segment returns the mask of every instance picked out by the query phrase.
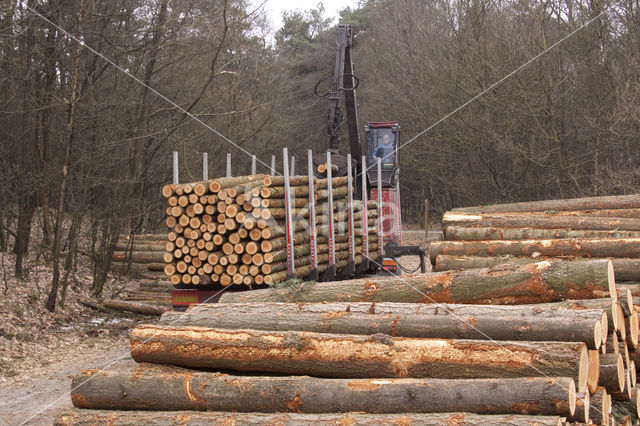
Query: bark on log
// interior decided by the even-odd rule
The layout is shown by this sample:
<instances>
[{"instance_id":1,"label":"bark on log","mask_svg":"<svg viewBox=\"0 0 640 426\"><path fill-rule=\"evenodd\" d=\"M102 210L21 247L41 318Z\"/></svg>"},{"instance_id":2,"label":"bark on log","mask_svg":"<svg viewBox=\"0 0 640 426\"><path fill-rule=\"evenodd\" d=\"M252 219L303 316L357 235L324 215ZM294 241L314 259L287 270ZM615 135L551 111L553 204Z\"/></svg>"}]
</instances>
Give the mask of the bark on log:
<instances>
[{"instance_id":1,"label":"bark on log","mask_svg":"<svg viewBox=\"0 0 640 426\"><path fill-rule=\"evenodd\" d=\"M622 356L616 353L609 353L605 354L602 354L600 358L600 376L599 385L605 388L609 393L614 392L621 392L624 388L624 375L625 373Z\"/></svg>"},{"instance_id":2,"label":"bark on log","mask_svg":"<svg viewBox=\"0 0 640 426\"><path fill-rule=\"evenodd\" d=\"M460 208L453 209L454 212L475 213L523 212L545 211L552 210L564 211L571 210L615 209L640 208L640 194L628 195L593 197L567 199L549 200L491 205Z\"/></svg>"},{"instance_id":3,"label":"bark on log","mask_svg":"<svg viewBox=\"0 0 640 426\"><path fill-rule=\"evenodd\" d=\"M324 333L369 335L379 333L395 336L427 338L495 340L583 342L591 349L599 349L602 343L601 320L605 314L602 310L594 310L586 313L567 309L554 310L555 315L549 315L548 311L541 314L516 312L505 315L493 306L471 305L474 309L472 314L457 314L455 310L447 312L445 307L435 314L411 314L391 313L373 315L367 312L360 313L341 309L302 313L298 304L288 304L297 307L292 309L281 303L264 304L219 304L201 309L193 309L187 312L170 312L163 315L158 324L176 326L193 326L232 329L246 329L285 331L291 330ZM324 304L316 304L320 308Z\"/></svg>"},{"instance_id":4,"label":"bark on log","mask_svg":"<svg viewBox=\"0 0 640 426\"><path fill-rule=\"evenodd\" d=\"M610 414L608 397L606 391L603 387L599 387L590 397L590 408L589 412L591 421L595 424L601 424L605 423L605 418L607 421Z\"/></svg>"},{"instance_id":5,"label":"bark on log","mask_svg":"<svg viewBox=\"0 0 640 426\"><path fill-rule=\"evenodd\" d=\"M589 423L590 407L590 395L588 391L583 393L578 393L576 396L576 406L574 415L566 417L568 421L569 421L587 424Z\"/></svg>"},{"instance_id":6,"label":"bark on log","mask_svg":"<svg viewBox=\"0 0 640 426\"><path fill-rule=\"evenodd\" d=\"M221 297L220 302L249 302L270 301L293 302L324 302L338 301L431 303L435 302L485 304L519 304L548 302L569 299L595 298L607 296L610 290L615 295L615 285L612 268L609 261L586 261L582 262L541 263L496 269L477 269L466 271L455 271L398 277L387 277L380 279L361 279L338 282L318 283L305 283L295 288L288 288L257 290L245 294L235 293L227 293Z\"/></svg>"},{"instance_id":7,"label":"bark on log","mask_svg":"<svg viewBox=\"0 0 640 426\"><path fill-rule=\"evenodd\" d=\"M234 187L245 184L254 182L258 182L268 175L249 175L251 176L230 177L214 179L208 182L208 188L211 193L216 193L223 189L228 188Z\"/></svg>"},{"instance_id":8,"label":"bark on log","mask_svg":"<svg viewBox=\"0 0 640 426\"><path fill-rule=\"evenodd\" d=\"M164 262L164 253L159 251L135 251L131 252L125 251L114 251L112 258L113 261L121 262L144 263L157 263Z\"/></svg>"},{"instance_id":9,"label":"bark on log","mask_svg":"<svg viewBox=\"0 0 640 426\"><path fill-rule=\"evenodd\" d=\"M516 228L566 229L579 230L611 230L640 231L640 219L597 217L546 216L534 215L509 215L487 214L471 214L452 212L448 212L444 214L442 222L446 233L447 226L473 227Z\"/></svg>"},{"instance_id":10,"label":"bark on log","mask_svg":"<svg viewBox=\"0 0 640 426\"><path fill-rule=\"evenodd\" d=\"M109 308L124 311L143 314L148 315L152 315L159 316L171 309L171 306L159 306L151 305L143 303L129 302L121 300L112 299L103 301L103 305Z\"/></svg>"},{"instance_id":11,"label":"bark on log","mask_svg":"<svg viewBox=\"0 0 640 426\"><path fill-rule=\"evenodd\" d=\"M130 335L131 356L138 362L148 362L200 368L226 369L238 371L290 374L306 374L319 377L365 378L370 377L490 378L557 376L575 378L579 392L586 391L588 370L588 352L584 343L451 340L400 338L379 334L368 336L327 334L291 331L285 332L246 330L229 330L195 327L160 327L153 325L136 326Z\"/></svg>"},{"instance_id":12,"label":"bark on log","mask_svg":"<svg viewBox=\"0 0 640 426\"><path fill-rule=\"evenodd\" d=\"M575 240L567 239L506 241L502 240L490 241L433 241L428 250L433 264L437 255L471 256L504 256L509 255L518 257L545 256L555 257L560 256L568 256L598 258L614 257L619 258L629 258L640 257L640 239L636 238L618 239L593 239Z\"/></svg>"},{"instance_id":13,"label":"bark on log","mask_svg":"<svg viewBox=\"0 0 640 426\"><path fill-rule=\"evenodd\" d=\"M514 257L509 255L503 256L492 256L488 257L478 256L473 256L437 255L435 262L434 271L441 271L461 269L487 268L507 263L522 264L536 263L542 261L580 261L585 259L580 257L576 258L548 257ZM615 278L617 282L621 281L640 280L640 259L612 258L608 258L613 264ZM589 258L592 260L598 260L595 258ZM640 291L637 295L640 296Z\"/></svg>"},{"instance_id":14,"label":"bark on log","mask_svg":"<svg viewBox=\"0 0 640 426\"><path fill-rule=\"evenodd\" d=\"M115 251L138 252L162 252L162 253L166 251L165 245L166 241L166 236L165 241L161 242L160 241L154 242L137 242L131 245L124 243L120 243L116 244Z\"/></svg>"},{"instance_id":15,"label":"bark on log","mask_svg":"<svg viewBox=\"0 0 640 426\"><path fill-rule=\"evenodd\" d=\"M123 262L111 261L111 270L113 271L120 272L143 273L151 271L164 271L166 264L163 260L162 262L148 263Z\"/></svg>"},{"instance_id":16,"label":"bark on log","mask_svg":"<svg viewBox=\"0 0 640 426\"><path fill-rule=\"evenodd\" d=\"M145 363L127 371L106 371L86 370L79 373L72 382L72 401L77 408L132 410L182 410L215 411L327 413L353 412L380 413L436 413L466 411L481 414L516 414L524 412L531 414L571 415L575 402L575 386L572 378L460 379L456 380L442 379L326 379L302 376L267 377L259 376L239 376L162 367Z\"/></svg>"},{"instance_id":17,"label":"bark on log","mask_svg":"<svg viewBox=\"0 0 640 426\"><path fill-rule=\"evenodd\" d=\"M274 425L283 426L331 426L340 425L385 426L391 424L414 426L429 424L464 425L541 426L559 426L565 423L565 417L532 415L480 415L472 413L394 414L374 414L352 413L344 414L250 413L176 411L120 411L67 409L57 414L54 425L59 426L86 426L100 424L108 424L112 426L150 425L173 426L243 425L252 426Z\"/></svg>"},{"instance_id":18,"label":"bark on log","mask_svg":"<svg viewBox=\"0 0 640 426\"><path fill-rule=\"evenodd\" d=\"M541 229L529 227L521 228L499 228L487 226L476 227L454 226L446 226L442 229L446 240L457 241L490 240L520 240L543 239L574 239L597 238L640 238L640 231L610 230L591 230L569 229Z\"/></svg>"}]
</instances>

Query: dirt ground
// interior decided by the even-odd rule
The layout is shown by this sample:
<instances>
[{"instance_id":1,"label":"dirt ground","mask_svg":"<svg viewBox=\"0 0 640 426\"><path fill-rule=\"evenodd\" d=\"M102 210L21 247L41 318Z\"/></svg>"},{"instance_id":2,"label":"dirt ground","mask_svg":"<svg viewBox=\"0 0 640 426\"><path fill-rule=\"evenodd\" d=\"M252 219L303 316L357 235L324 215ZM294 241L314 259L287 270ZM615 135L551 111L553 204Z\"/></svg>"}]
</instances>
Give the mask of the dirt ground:
<instances>
[{"instance_id":1,"label":"dirt ground","mask_svg":"<svg viewBox=\"0 0 640 426\"><path fill-rule=\"evenodd\" d=\"M129 355L127 339L129 332L136 324L155 320L148 317L99 312L81 305L80 300L93 300L90 293L91 273L87 265L81 263L69 287L66 303L51 314L44 306L51 283L51 269L40 258L30 259L25 264L26 275L22 281L14 278L13 264L15 260L11 255L0 256L0 425L38 424L52 424L54 410L63 407L71 407L69 393L72 376L80 369L105 367L111 362L123 363L132 362ZM134 281L119 281L109 280L103 296L109 297L137 286Z\"/></svg>"}]
</instances>

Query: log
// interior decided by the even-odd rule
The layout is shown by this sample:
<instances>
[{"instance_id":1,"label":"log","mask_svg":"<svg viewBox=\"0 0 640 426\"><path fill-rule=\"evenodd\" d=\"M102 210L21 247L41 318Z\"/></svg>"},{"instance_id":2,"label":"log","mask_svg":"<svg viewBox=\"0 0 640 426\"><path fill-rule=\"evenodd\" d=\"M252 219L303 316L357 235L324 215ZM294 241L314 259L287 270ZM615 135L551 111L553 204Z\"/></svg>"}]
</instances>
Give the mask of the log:
<instances>
[{"instance_id":1,"label":"log","mask_svg":"<svg viewBox=\"0 0 640 426\"><path fill-rule=\"evenodd\" d=\"M609 239L591 239L577 240L565 239L506 241L501 240L491 241L435 241L430 244L429 251L430 257L433 264L437 255L476 256L502 256L509 255L519 257L552 256L570 256L599 258L614 257L629 258L640 257L640 238L627 238L621 239L611 238Z\"/></svg>"},{"instance_id":2,"label":"log","mask_svg":"<svg viewBox=\"0 0 640 426\"><path fill-rule=\"evenodd\" d=\"M608 419L610 413L608 397L606 391L603 387L599 387L590 397L590 404L589 417L591 421L595 424L601 424L605 423L605 419Z\"/></svg>"},{"instance_id":3,"label":"log","mask_svg":"<svg viewBox=\"0 0 640 426\"><path fill-rule=\"evenodd\" d=\"M452 212L447 212L443 215L442 222L446 233L447 226L475 227L514 228L568 229L575 230L609 230L640 231L640 220L627 218L589 217L551 216L529 215L472 214Z\"/></svg>"},{"instance_id":4,"label":"log","mask_svg":"<svg viewBox=\"0 0 640 426\"><path fill-rule=\"evenodd\" d=\"M575 386L572 378L460 379L402 379L388 380L366 379L326 379L302 376L267 377L261 376L239 376L141 364L135 368L122 371L108 371L84 370L74 377L71 396L75 407L89 409L134 410L175 410L263 412L293 411L303 413L336 413L343 412L390 413L436 413L466 411L482 414L514 414L524 412L531 414L571 415L575 405Z\"/></svg>"},{"instance_id":5,"label":"log","mask_svg":"<svg viewBox=\"0 0 640 426\"><path fill-rule=\"evenodd\" d=\"M589 392L591 393L595 392L598 387L599 380L600 374L600 353L597 349L595 350L589 350L588 354L589 358L589 362L588 364L589 368L587 382L587 387ZM602 336L600 336L600 343L602 343Z\"/></svg>"},{"instance_id":6,"label":"log","mask_svg":"<svg viewBox=\"0 0 640 426\"><path fill-rule=\"evenodd\" d=\"M146 425L183 426L226 425L240 425L257 426L268 425L291 426L325 426L346 425L379 426L393 424L410 426L430 424L465 425L544 426L559 426L565 424L565 417L555 416L525 415L480 415L472 413L444 413L422 414L418 413L402 414L374 414L354 413L342 414L254 413L207 412L185 411L121 411L64 409L57 414L54 425L59 426L86 426L100 424L108 424L114 426Z\"/></svg>"},{"instance_id":7,"label":"log","mask_svg":"<svg viewBox=\"0 0 640 426\"><path fill-rule=\"evenodd\" d=\"M290 331L284 332L248 330L230 330L196 327L176 327L140 325L130 333L130 346L133 359L137 361L201 368L208 368L238 371L286 374L304 374L320 377L368 378L374 377L473 378L503 378L553 376L575 378L579 392L586 391L588 368L588 352L584 343L550 342L531 342L421 339L394 337L379 334L368 336L328 334Z\"/></svg>"},{"instance_id":8,"label":"log","mask_svg":"<svg viewBox=\"0 0 640 426\"><path fill-rule=\"evenodd\" d=\"M134 243L135 244L130 245L126 243L117 243L115 247L115 251L136 252L166 252L165 246L166 240L162 242L158 241Z\"/></svg>"},{"instance_id":9,"label":"log","mask_svg":"<svg viewBox=\"0 0 640 426\"><path fill-rule=\"evenodd\" d=\"M471 313L460 314L454 309L448 312L446 308L433 308L434 314L418 314L384 313L376 315L366 312L359 313L343 309L327 310L322 308L332 304L315 304L314 312L302 312L298 304L264 303L260 304L218 304L200 309L193 309L187 312L171 312L164 314L158 324L176 326L194 326L214 328L286 331L290 330L323 333L370 335L380 333L396 336L426 338L494 340L583 342L591 349L599 349L602 343L601 319L605 314L602 310L580 311L561 309L534 311L525 313L514 311L506 316L497 306L469 305ZM598 372L598 364L594 359L593 365ZM543 305L537 305L538 309L544 309ZM593 382L598 383L597 376Z\"/></svg>"},{"instance_id":10,"label":"log","mask_svg":"<svg viewBox=\"0 0 640 426\"><path fill-rule=\"evenodd\" d=\"M637 387L633 387L631 391L631 399L628 406L635 417L638 418L640 417L640 391Z\"/></svg>"},{"instance_id":11,"label":"log","mask_svg":"<svg viewBox=\"0 0 640 426\"><path fill-rule=\"evenodd\" d=\"M143 303L130 302L121 300L109 299L111 300L104 300L103 305L109 308L117 310L130 312L148 315L152 315L159 316L171 309L171 306L163 306L151 305Z\"/></svg>"},{"instance_id":12,"label":"log","mask_svg":"<svg viewBox=\"0 0 640 426\"><path fill-rule=\"evenodd\" d=\"M526 227L527 228L506 228L502 227L498 228L489 226L470 227L460 226L446 226L442 229L446 240L460 241L483 240L520 240L543 239L574 239L597 238L640 238L640 231L612 230L591 230L569 229L550 229Z\"/></svg>"},{"instance_id":13,"label":"log","mask_svg":"<svg viewBox=\"0 0 640 426\"><path fill-rule=\"evenodd\" d=\"M305 283L295 288L258 290L247 293L227 293L221 297L220 302L258 302L262 301L297 302L393 302L416 303L433 302L485 304L519 304L548 302L569 299L605 297L610 293L615 294L615 285L610 261L585 261L583 262L561 262L557 263L543 262L536 264L508 267L503 269L477 269L465 271L453 271L396 277L358 279L340 282L312 283Z\"/></svg>"},{"instance_id":14,"label":"log","mask_svg":"<svg viewBox=\"0 0 640 426\"><path fill-rule=\"evenodd\" d=\"M541 257L514 257L509 255L485 257L481 256L475 256L437 255L435 262L434 271L442 271L460 269L487 268L507 263L520 264L536 263L542 261L568 261L583 260L583 258ZM612 258L607 258L613 262L614 273L616 281L640 280L640 259ZM596 258L589 258L595 261ZM640 296L640 291L637 295Z\"/></svg>"},{"instance_id":15,"label":"log","mask_svg":"<svg viewBox=\"0 0 640 426\"><path fill-rule=\"evenodd\" d=\"M125 251L114 251L112 258L113 261L123 262L142 263L155 263L164 262L164 253L159 251L135 251L131 252Z\"/></svg>"},{"instance_id":16,"label":"log","mask_svg":"<svg viewBox=\"0 0 640 426\"><path fill-rule=\"evenodd\" d=\"M640 208L640 194L633 194L631 195L625 195L564 199L514 203L458 208L453 209L454 212L469 213L489 213L512 212L528 212L556 210L560 211L575 210L616 209Z\"/></svg>"},{"instance_id":17,"label":"log","mask_svg":"<svg viewBox=\"0 0 640 426\"><path fill-rule=\"evenodd\" d=\"M215 194L221 190L226 188L230 188L245 184L250 184L253 182L261 182L262 179L268 175L249 175L251 176L229 177L221 178L210 180L208 183L208 187L209 191Z\"/></svg>"},{"instance_id":18,"label":"log","mask_svg":"<svg viewBox=\"0 0 640 426\"><path fill-rule=\"evenodd\" d=\"M624 388L624 375L625 373L622 356L616 353L608 353L606 354L602 354L600 358L600 376L599 385L605 388L609 392L621 392Z\"/></svg>"},{"instance_id":19,"label":"log","mask_svg":"<svg viewBox=\"0 0 640 426\"><path fill-rule=\"evenodd\" d=\"M613 400L618 401L630 401L632 396L632 389L629 370L625 370L624 379L624 389L620 392L611 392L610 394Z\"/></svg>"},{"instance_id":20,"label":"log","mask_svg":"<svg viewBox=\"0 0 640 426\"><path fill-rule=\"evenodd\" d=\"M112 271L136 273L152 271L164 271L166 263L162 260L160 262L156 262L152 263L146 262L141 263L133 262L123 262L111 261L111 269Z\"/></svg>"},{"instance_id":21,"label":"log","mask_svg":"<svg viewBox=\"0 0 640 426\"><path fill-rule=\"evenodd\" d=\"M576 404L575 411L574 415L566 417L568 421L576 422L585 424L589 423L590 407L590 396L589 392L585 392L576 394Z\"/></svg>"}]
</instances>

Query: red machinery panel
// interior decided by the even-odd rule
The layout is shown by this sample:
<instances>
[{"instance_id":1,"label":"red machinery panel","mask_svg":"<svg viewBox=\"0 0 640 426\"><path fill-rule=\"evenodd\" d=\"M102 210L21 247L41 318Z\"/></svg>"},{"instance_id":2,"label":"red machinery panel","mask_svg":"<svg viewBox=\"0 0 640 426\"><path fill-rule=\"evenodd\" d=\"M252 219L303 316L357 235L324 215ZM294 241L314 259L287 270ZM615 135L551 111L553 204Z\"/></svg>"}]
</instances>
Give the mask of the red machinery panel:
<instances>
[{"instance_id":1,"label":"red machinery panel","mask_svg":"<svg viewBox=\"0 0 640 426\"><path fill-rule=\"evenodd\" d=\"M382 188L382 194L383 230L385 244L386 243L390 243L396 245L401 245L401 215L398 195L396 190L391 188ZM378 200L378 194L377 187L371 190L370 200Z\"/></svg>"}]
</instances>

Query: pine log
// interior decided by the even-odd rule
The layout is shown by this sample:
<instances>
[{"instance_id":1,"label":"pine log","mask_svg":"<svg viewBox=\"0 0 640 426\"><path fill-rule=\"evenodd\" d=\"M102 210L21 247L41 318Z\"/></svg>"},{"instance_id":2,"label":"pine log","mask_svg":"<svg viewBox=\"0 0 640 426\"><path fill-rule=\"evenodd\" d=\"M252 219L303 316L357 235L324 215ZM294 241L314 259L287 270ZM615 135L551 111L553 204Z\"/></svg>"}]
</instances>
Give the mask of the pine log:
<instances>
[{"instance_id":1,"label":"pine log","mask_svg":"<svg viewBox=\"0 0 640 426\"><path fill-rule=\"evenodd\" d=\"M152 234L134 234L133 236L127 235L118 239L118 243L126 244L132 240L135 242L152 241L157 241L164 242L166 239L166 233L154 233Z\"/></svg>"},{"instance_id":2,"label":"pine log","mask_svg":"<svg viewBox=\"0 0 640 426\"><path fill-rule=\"evenodd\" d=\"M631 390L631 399L628 406L633 414L636 418L640 418L640 390L639 388L634 386Z\"/></svg>"},{"instance_id":3,"label":"pine log","mask_svg":"<svg viewBox=\"0 0 640 426\"><path fill-rule=\"evenodd\" d=\"M377 414L349 413L345 414L251 413L176 411L122 411L67 409L58 413L53 423L57 426L86 426L100 424L108 424L112 426L150 425L175 426L234 425L260 426L267 425L290 426L326 426L345 425L380 426L392 424L408 426L431 424L462 425L545 426L559 426L565 424L565 417L533 415L480 415L472 413L442 413L422 414L418 413L396 414Z\"/></svg>"},{"instance_id":4,"label":"pine log","mask_svg":"<svg viewBox=\"0 0 640 426\"><path fill-rule=\"evenodd\" d=\"M607 420L610 414L608 397L606 391L603 387L599 387L590 397L590 408L589 412L591 421L595 424L604 424L606 418Z\"/></svg>"},{"instance_id":5,"label":"pine log","mask_svg":"<svg viewBox=\"0 0 640 426\"><path fill-rule=\"evenodd\" d=\"M544 239L574 239L597 238L640 238L640 231L614 230L592 230L570 229L550 229L526 227L520 228L512 228L485 226L472 227L458 226L451 225L443 227L443 231L445 239L454 241L491 240L521 240Z\"/></svg>"},{"instance_id":6,"label":"pine log","mask_svg":"<svg viewBox=\"0 0 640 426\"><path fill-rule=\"evenodd\" d=\"M135 243L130 245L126 243L117 243L115 247L115 251L138 252L165 252L166 235L165 237L165 241L155 241Z\"/></svg>"},{"instance_id":7,"label":"pine log","mask_svg":"<svg viewBox=\"0 0 640 426\"><path fill-rule=\"evenodd\" d=\"M640 257L640 238L619 239L611 238L609 239L594 239L574 240L568 239L505 241L501 240L491 241L433 241L429 248L430 257L433 264L437 255L476 256L502 256L509 255L518 257L545 256L569 256L599 258L613 257L626 258Z\"/></svg>"},{"instance_id":8,"label":"pine log","mask_svg":"<svg viewBox=\"0 0 640 426\"><path fill-rule=\"evenodd\" d=\"M576 405L574 415L566 417L568 421L589 424L590 406L590 395L588 391L583 393L576 393Z\"/></svg>"},{"instance_id":9,"label":"pine log","mask_svg":"<svg viewBox=\"0 0 640 426\"><path fill-rule=\"evenodd\" d=\"M251 176L229 177L221 178L210 180L208 183L208 187L209 191L215 194L221 190L226 188L230 188L249 183L261 181L261 180L268 175L249 175Z\"/></svg>"},{"instance_id":10,"label":"pine log","mask_svg":"<svg viewBox=\"0 0 640 426\"><path fill-rule=\"evenodd\" d=\"M511 212L522 212L551 211L556 210L560 211L575 210L616 209L640 208L640 194L593 197L526 202L457 208L453 209L454 212L469 213L488 213Z\"/></svg>"},{"instance_id":11,"label":"pine log","mask_svg":"<svg viewBox=\"0 0 640 426\"><path fill-rule=\"evenodd\" d=\"M515 257L510 255L500 256L475 256L437 255L435 262L434 271L442 271L460 269L487 268L507 263L520 264L536 263L542 261L570 261L583 260L583 258L541 257ZM640 259L612 258L607 258L613 262L614 273L616 281L640 280ZM593 261L597 258L590 257ZM640 296L640 290L637 295Z\"/></svg>"},{"instance_id":12,"label":"pine log","mask_svg":"<svg viewBox=\"0 0 640 426\"><path fill-rule=\"evenodd\" d=\"M587 387L589 392L591 393L595 392L598 386L600 374L600 353L597 349L595 350L589 350L588 354L589 356L589 368L587 382ZM602 336L600 336L600 343L602 343Z\"/></svg>"},{"instance_id":13,"label":"pine log","mask_svg":"<svg viewBox=\"0 0 640 426\"><path fill-rule=\"evenodd\" d=\"M146 262L141 263L135 262L125 262L111 261L111 269L112 271L136 273L152 271L163 271L166 264L162 259L160 262L156 262L152 263Z\"/></svg>"},{"instance_id":14,"label":"pine log","mask_svg":"<svg viewBox=\"0 0 640 426\"><path fill-rule=\"evenodd\" d=\"M422 339L392 337L380 334L369 336L328 334L290 331L285 332L246 330L230 330L196 327L161 327L153 325L142 325L135 328L130 335L130 346L133 359L137 361L201 368L225 369L237 371L289 374L306 374L319 377L367 378L375 377L472 378L499 378L555 376L575 378L579 392L586 391L588 370L588 352L584 343L550 342L532 342Z\"/></svg>"},{"instance_id":15,"label":"pine log","mask_svg":"<svg viewBox=\"0 0 640 426\"><path fill-rule=\"evenodd\" d=\"M465 379L396 379L392 380L360 379L326 379L303 376L266 377L258 376L236 376L141 364L134 369L122 371L106 371L86 370L77 375L72 382L72 400L77 408L131 410L183 410L265 412L292 411L304 413L349 412L388 413L413 413L470 411L480 414L513 414L517 413L570 415L575 402L575 386L572 378ZM536 404L526 402L535 400Z\"/></svg>"},{"instance_id":16,"label":"pine log","mask_svg":"<svg viewBox=\"0 0 640 426\"><path fill-rule=\"evenodd\" d=\"M112 256L112 260L126 263L130 261L134 263L155 263L164 262L164 253L159 251L114 251Z\"/></svg>"},{"instance_id":17,"label":"pine log","mask_svg":"<svg viewBox=\"0 0 640 426\"><path fill-rule=\"evenodd\" d=\"M613 400L618 401L630 401L632 396L632 389L629 370L627 368L624 375L624 384L622 392L611 392L610 394Z\"/></svg>"},{"instance_id":18,"label":"pine log","mask_svg":"<svg viewBox=\"0 0 640 426\"><path fill-rule=\"evenodd\" d=\"M287 331L291 330L324 333L369 335L379 333L395 336L429 338L495 340L584 342L591 349L599 349L602 343L602 334L600 322L604 312L598 309L588 312L565 309L553 309L554 315L549 315L549 311L524 313L512 311L509 316L501 312L500 307L483 305L467 305L474 308L471 314L458 314L455 309L447 312L446 307L439 309L432 315L411 313L407 314L394 313L373 315L367 312L359 313L343 309L327 310L321 309L331 304L314 304L319 312L302 313L297 304L265 303L261 304L219 304L201 309L193 309L187 312L171 312L162 316L159 325L194 326L215 328ZM598 364L595 359L590 365L598 371ZM594 385L598 382L595 376Z\"/></svg>"},{"instance_id":19,"label":"pine log","mask_svg":"<svg viewBox=\"0 0 640 426\"><path fill-rule=\"evenodd\" d=\"M605 388L609 392L621 392L624 388L624 377L625 371L622 356L616 353L608 353L606 354L602 354L600 358L600 376L599 385Z\"/></svg>"},{"instance_id":20,"label":"pine log","mask_svg":"<svg viewBox=\"0 0 640 426\"><path fill-rule=\"evenodd\" d=\"M109 308L117 310L130 312L143 314L148 315L152 315L159 316L171 309L169 306L163 306L151 305L144 303L129 302L121 300L111 299L109 300L104 300L103 305Z\"/></svg>"},{"instance_id":21,"label":"pine log","mask_svg":"<svg viewBox=\"0 0 640 426\"><path fill-rule=\"evenodd\" d=\"M599 209L577 210L567 210L565 211L553 210L537 212L501 212L500 215L528 215L551 216L579 216L577 217L586 216L594 217L627 218L640 218L640 209L636 208L632 208L630 209Z\"/></svg>"},{"instance_id":22,"label":"pine log","mask_svg":"<svg viewBox=\"0 0 640 426\"><path fill-rule=\"evenodd\" d=\"M441 220L445 229L449 226L474 227L517 228L566 229L579 230L609 230L640 231L640 219L597 217L542 216L536 215L510 215L488 214L471 214L452 212L446 212Z\"/></svg>"},{"instance_id":23,"label":"pine log","mask_svg":"<svg viewBox=\"0 0 640 426\"><path fill-rule=\"evenodd\" d=\"M246 294L228 293L222 296L220 302L257 302L261 301L306 302L338 301L347 302L400 302L411 303L432 302L487 304L515 304L538 303L570 299L605 297L610 293L615 294L615 285L610 261L586 261L584 262L563 262L555 263L543 262L536 264L508 267L503 269L477 269L465 271L450 271L437 273L372 279L368 278L338 282L316 283L304 283L297 288L256 290Z\"/></svg>"}]
</instances>

